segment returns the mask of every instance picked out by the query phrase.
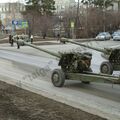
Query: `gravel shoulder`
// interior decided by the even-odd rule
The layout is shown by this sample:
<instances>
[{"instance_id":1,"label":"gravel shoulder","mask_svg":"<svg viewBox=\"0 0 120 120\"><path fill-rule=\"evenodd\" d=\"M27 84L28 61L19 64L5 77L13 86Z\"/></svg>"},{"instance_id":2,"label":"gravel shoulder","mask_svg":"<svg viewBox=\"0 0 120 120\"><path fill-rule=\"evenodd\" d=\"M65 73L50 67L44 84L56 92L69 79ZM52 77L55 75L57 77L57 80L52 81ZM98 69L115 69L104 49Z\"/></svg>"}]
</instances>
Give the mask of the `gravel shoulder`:
<instances>
[{"instance_id":1,"label":"gravel shoulder","mask_svg":"<svg viewBox=\"0 0 120 120\"><path fill-rule=\"evenodd\" d=\"M0 81L0 119L3 120L107 120L98 116L94 115L88 113L75 108L69 106L55 101L47 98L40 95L35 94L17 87L10 85Z\"/></svg>"}]
</instances>

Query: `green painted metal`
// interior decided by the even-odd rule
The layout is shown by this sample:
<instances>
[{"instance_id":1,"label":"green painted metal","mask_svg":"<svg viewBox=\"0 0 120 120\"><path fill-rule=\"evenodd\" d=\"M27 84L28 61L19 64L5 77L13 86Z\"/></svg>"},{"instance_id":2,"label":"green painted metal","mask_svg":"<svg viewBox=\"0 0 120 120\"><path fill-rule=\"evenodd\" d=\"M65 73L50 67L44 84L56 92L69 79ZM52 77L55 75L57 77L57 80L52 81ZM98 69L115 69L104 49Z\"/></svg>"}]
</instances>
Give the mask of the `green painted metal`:
<instances>
[{"instance_id":1,"label":"green painted metal","mask_svg":"<svg viewBox=\"0 0 120 120\"><path fill-rule=\"evenodd\" d=\"M53 52L47 50L39 47L28 42L23 41L25 40L19 39L14 39L14 42L16 42L21 46L22 46L26 45L36 49L44 52L49 54L58 58L61 58L61 55L59 54L57 54Z\"/></svg>"},{"instance_id":2,"label":"green painted metal","mask_svg":"<svg viewBox=\"0 0 120 120\"><path fill-rule=\"evenodd\" d=\"M113 68L115 70L120 70L120 65L114 65Z\"/></svg>"},{"instance_id":3,"label":"green painted metal","mask_svg":"<svg viewBox=\"0 0 120 120\"><path fill-rule=\"evenodd\" d=\"M75 41L64 38L63 39L62 37L61 42L67 42L78 45L89 48L90 49L91 49L101 52L108 54L112 49L110 50L105 49L101 49L93 47L83 44L79 43L80 42L75 42Z\"/></svg>"},{"instance_id":4,"label":"green painted metal","mask_svg":"<svg viewBox=\"0 0 120 120\"><path fill-rule=\"evenodd\" d=\"M35 45L25 42L24 41L24 45L26 45L39 50L49 54L58 58L62 57L60 56L62 55L58 54L55 53L42 48L38 47Z\"/></svg>"},{"instance_id":5,"label":"green painted metal","mask_svg":"<svg viewBox=\"0 0 120 120\"><path fill-rule=\"evenodd\" d=\"M97 74L93 73L66 73L66 78L69 79L76 80L85 81L89 82L87 81L92 82L108 82L113 83L120 84L120 77L109 75L103 74L99 74L95 73Z\"/></svg>"},{"instance_id":6,"label":"green painted metal","mask_svg":"<svg viewBox=\"0 0 120 120\"><path fill-rule=\"evenodd\" d=\"M66 42L67 42L81 46L94 50L101 52L102 52L102 57L103 57L108 60L111 65L112 65L114 71L115 70L120 70L120 49L118 48L108 48L100 49L93 47L83 44L82 44L78 42L73 41L65 38L62 38L61 41L65 43Z\"/></svg>"}]
</instances>

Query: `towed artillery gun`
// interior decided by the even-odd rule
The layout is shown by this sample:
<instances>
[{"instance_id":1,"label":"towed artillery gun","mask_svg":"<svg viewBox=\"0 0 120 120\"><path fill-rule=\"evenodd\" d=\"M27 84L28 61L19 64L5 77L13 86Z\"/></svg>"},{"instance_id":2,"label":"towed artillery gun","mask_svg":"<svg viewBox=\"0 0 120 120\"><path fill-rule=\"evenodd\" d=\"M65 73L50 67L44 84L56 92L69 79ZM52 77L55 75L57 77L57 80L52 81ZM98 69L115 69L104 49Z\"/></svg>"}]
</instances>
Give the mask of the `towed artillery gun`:
<instances>
[{"instance_id":1,"label":"towed artillery gun","mask_svg":"<svg viewBox=\"0 0 120 120\"><path fill-rule=\"evenodd\" d=\"M27 35L23 35L25 34L21 35L14 35L13 38L14 41L18 39L21 39L25 41L26 42L30 42L29 36Z\"/></svg>"},{"instance_id":2,"label":"towed artillery gun","mask_svg":"<svg viewBox=\"0 0 120 120\"><path fill-rule=\"evenodd\" d=\"M52 82L54 86L58 87L62 87L63 86L66 79L69 80L79 80L84 83L89 84L91 82L98 81L98 82L102 81L107 81L113 83L120 84L120 77L116 76L109 75L105 74L100 74L92 73L92 71L90 67L91 64L92 54L88 53L89 52L81 53L76 52L64 53L57 53L51 52L45 49L41 48L37 46L24 41L25 40L18 39L20 40L14 41L16 42L21 46L25 46L23 45L29 46L38 50L49 54L56 57L57 58L59 58L59 62L58 65L61 66L61 69L55 69L52 74L51 77Z\"/></svg>"},{"instance_id":3,"label":"towed artillery gun","mask_svg":"<svg viewBox=\"0 0 120 120\"><path fill-rule=\"evenodd\" d=\"M17 41L20 39L24 40L26 42L31 42L31 40L28 35L13 35L15 36L10 35L11 38L8 39L12 39L9 41L13 41L11 42L11 46L13 46L13 42L15 42L17 43L17 47L19 50L20 47Z\"/></svg>"},{"instance_id":4,"label":"towed artillery gun","mask_svg":"<svg viewBox=\"0 0 120 120\"><path fill-rule=\"evenodd\" d=\"M102 64L100 66L100 72L104 74L112 74L114 70L118 70L119 72L120 68L120 49L118 48L107 48L101 49L93 47L83 44L81 44L81 43L66 39L67 38L63 38L62 40L61 38L61 42L65 43L66 42L67 42L81 46L83 46L83 47L98 51L98 52L102 52L104 54L102 55L105 59L106 58L107 61L102 62Z\"/></svg>"}]
</instances>

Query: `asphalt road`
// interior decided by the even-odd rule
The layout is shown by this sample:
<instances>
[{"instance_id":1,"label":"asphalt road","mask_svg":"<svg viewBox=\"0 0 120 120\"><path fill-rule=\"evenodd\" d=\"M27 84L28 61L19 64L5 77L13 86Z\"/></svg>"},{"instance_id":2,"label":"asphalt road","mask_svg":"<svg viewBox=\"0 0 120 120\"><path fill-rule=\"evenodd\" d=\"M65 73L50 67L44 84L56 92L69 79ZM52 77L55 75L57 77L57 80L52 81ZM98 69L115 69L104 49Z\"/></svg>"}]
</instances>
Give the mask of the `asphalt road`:
<instances>
[{"instance_id":1,"label":"asphalt road","mask_svg":"<svg viewBox=\"0 0 120 120\"><path fill-rule=\"evenodd\" d=\"M13 84L20 87L43 95L56 100L70 105L98 115L108 118L112 120L119 120L120 118L120 85L114 85L113 88L111 84L97 83L93 83L89 85L85 85L76 80L77 81L67 81L62 89L54 87L51 83L50 76L53 69L58 67L57 65L58 61L54 59L51 58L53 57L47 58L50 57L45 55L47 54L43 54L36 52L36 50L28 48L29 47L25 47L19 51L19 53L12 51L17 51L13 47L11 51L4 50L0 50L0 79L5 81L8 83ZM93 53L92 68L94 72L99 72L99 65L104 60L101 56L99 52L91 51ZM50 47L46 47L46 49L50 49L52 51L58 51L58 46L48 46ZM72 50L75 46L71 45L65 45L67 50L68 48ZM59 51L60 49L64 51L64 50L61 44L59 47ZM119 71L114 73L115 74L119 74ZM26 53L30 53L31 54L26 54ZM78 48L78 46L77 45L76 48ZM23 50L27 50L23 52Z\"/></svg>"}]
</instances>

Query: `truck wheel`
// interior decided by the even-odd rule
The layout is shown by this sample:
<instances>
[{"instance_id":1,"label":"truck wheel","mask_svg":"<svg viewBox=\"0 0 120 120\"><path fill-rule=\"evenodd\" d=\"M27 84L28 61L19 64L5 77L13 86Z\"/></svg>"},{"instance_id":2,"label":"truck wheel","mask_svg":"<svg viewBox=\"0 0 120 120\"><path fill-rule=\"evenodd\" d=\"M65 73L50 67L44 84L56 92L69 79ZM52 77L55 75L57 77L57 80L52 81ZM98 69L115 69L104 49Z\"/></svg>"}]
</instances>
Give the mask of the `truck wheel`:
<instances>
[{"instance_id":1,"label":"truck wheel","mask_svg":"<svg viewBox=\"0 0 120 120\"><path fill-rule=\"evenodd\" d=\"M55 69L52 74L51 78L52 82L55 87L62 87L63 86L65 81L65 77L64 72L60 69Z\"/></svg>"},{"instance_id":2,"label":"truck wheel","mask_svg":"<svg viewBox=\"0 0 120 120\"><path fill-rule=\"evenodd\" d=\"M107 62L103 62L100 67L100 72L106 74L112 74L113 72L113 67L111 63L106 61Z\"/></svg>"}]
</instances>

